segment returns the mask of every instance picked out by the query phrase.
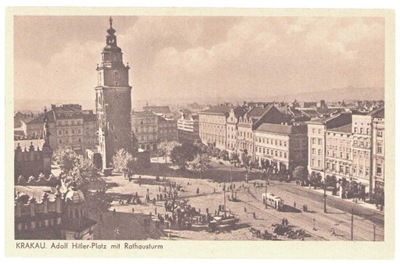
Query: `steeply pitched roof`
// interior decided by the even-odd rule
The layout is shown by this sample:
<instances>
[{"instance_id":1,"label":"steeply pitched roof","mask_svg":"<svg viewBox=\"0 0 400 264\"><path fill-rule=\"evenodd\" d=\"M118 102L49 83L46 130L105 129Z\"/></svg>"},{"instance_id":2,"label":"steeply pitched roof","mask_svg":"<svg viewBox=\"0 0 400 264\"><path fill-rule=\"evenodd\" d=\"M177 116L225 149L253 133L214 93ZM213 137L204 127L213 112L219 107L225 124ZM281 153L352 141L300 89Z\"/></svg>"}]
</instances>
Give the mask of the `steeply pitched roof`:
<instances>
[{"instance_id":1,"label":"steeply pitched roof","mask_svg":"<svg viewBox=\"0 0 400 264\"><path fill-rule=\"evenodd\" d=\"M376 109L372 111L369 113L367 114L369 115L376 118L384 118L384 107L382 107L377 109Z\"/></svg>"},{"instance_id":2,"label":"steeply pitched roof","mask_svg":"<svg viewBox=\"0 0 400 264\"><path fill-rule=\"evenodd\" d=\"M26 124L43 124L44 113L40 113L38 117L35 118ZM46 117L48 118L48 122L50 123L54 123L55 122L54 111L52 110L46 112Z\"/></svg>"},{"instance_id":3,"label":"steeply pitched roof","mask_svg":"<svg viewBox=\"0 0 400 264\"><path fill-rule=\"evenodd\" d=\"M255 107L251 109L249 110L251 111L248 111L247 115L252 118L258 119L259 118L273 107L271 106L269 106L265 108L261 107Z\"/></svg>"}]
</instances>

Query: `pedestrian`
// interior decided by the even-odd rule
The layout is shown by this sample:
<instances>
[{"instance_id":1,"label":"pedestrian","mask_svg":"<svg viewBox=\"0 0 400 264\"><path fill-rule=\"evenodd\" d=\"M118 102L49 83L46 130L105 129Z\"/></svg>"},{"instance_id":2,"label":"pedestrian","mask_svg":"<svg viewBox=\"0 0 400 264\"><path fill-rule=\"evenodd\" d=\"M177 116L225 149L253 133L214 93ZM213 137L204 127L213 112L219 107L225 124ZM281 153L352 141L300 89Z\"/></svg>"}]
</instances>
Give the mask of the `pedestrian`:
<instances>
[{"instance_id":1,"label":"pedestrian","mask_svg":"<svg viewBox=\"0 0 400 264\"><path fill-rule=\"evenodd\" d=\"M116 209L114 207L113 211L113 215L117 214L116 213Z\"/></svg>"},{"instance_id":2,"label":"pedestrian","mask_svg":"<svg viewBox=\"0 0 400 264\"><path fill-rule=\"evenodd\" d=\"M296 202L294 202L294 208L296 208Z\"/></svg>"},{"instance_id":3,"label":"pedestrian","mask_svg":"<svg viewBox=\"0 0 400 264\"><path fill-rule=\"evenodd\" d=\"M256 219L256 214L257 213L253 212L253 218Z\"/></svg>"},{"instance_id":4,"label":"pedestrian","mask_svg":"<svg viewBox=\"0 0 400 264\"><path fill-rule=\"evenodd\" d=\"M244 208L244 212L247 212L247 210L245 206Z\"/></svg>"},{"instance_id":5,"label":"pedestrian","mask_svg":"<svg viewBox=\"0 0 400 264\"><path fill-rule=\"evenodd\" d=\"M132 206L132 213L134 213L134 208Z\"/></svg>"},{"instance_id":6,"label":"pedestrian","mask_svg":"<svg viewBox=\"0 0 400 264\"><path fill-rule=\"evenodd\" d=\"M199 194L199 188L197 188L196 193L197 194Z\"/></svg>"}]
</instances>

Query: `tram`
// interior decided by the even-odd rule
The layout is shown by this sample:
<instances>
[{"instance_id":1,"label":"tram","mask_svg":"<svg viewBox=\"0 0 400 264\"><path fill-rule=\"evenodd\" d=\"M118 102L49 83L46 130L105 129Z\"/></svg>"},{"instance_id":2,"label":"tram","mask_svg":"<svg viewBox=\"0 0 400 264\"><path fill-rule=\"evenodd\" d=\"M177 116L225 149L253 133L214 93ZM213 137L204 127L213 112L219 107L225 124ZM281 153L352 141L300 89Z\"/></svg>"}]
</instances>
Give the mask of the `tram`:
<instances>
[{"instance_id":1,"label":"tram","mask_svg":"<svg viewBox=\"0 0 400 264\"><path fill-rule=\"evenodd\" d=\"M283 207L284 203L283 199L278 196L275 195L271 193L263 193L262 196L263 203L279 211L281 211Z\"/></svg>"}]
</instances>

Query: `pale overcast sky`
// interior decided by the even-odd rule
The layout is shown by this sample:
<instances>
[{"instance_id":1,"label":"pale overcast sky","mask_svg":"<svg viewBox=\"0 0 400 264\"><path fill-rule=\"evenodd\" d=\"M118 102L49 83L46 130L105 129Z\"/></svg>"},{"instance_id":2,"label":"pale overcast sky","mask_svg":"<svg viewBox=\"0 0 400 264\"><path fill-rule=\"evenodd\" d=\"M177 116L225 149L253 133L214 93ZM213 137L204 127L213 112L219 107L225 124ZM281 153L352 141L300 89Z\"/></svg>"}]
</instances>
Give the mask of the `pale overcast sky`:
<instances>
[{"instance_id":1,"label":"pale overcast sky","mask_svg":"<svg viewBox=\"0 0 400 264\"><path fill-rule=\"evenodd\" d=\"M113 27L117 30L118 46L122 48L125 62L130 63L130 83L133 88L132 100L150 101L162 98L191 101L212 98L258 98L310 91L320 91L351 86L358 87L384 87L384 18L281 17L114 17ZM94 108L94 88L96 84L96 64L101 63L101 52L105 44L106 30L109 26L107 17L86 16L16 17L14 21L15 85L15 108L38 107L38 101L43 106L52 103L81 103L86 108Z\"/></svg>"}]
</instances>

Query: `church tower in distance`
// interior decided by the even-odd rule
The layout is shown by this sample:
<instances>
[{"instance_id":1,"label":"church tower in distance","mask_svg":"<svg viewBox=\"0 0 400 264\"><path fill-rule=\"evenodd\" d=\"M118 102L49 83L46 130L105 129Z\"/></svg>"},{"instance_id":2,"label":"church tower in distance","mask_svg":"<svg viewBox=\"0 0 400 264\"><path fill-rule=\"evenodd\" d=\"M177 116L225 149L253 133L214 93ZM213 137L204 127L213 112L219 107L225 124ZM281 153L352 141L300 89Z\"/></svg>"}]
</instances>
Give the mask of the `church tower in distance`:
<instances>
[{"instance_id":1,"label":"church tower in distance","mask_svg":"<svg viewBox=\"0 0 400 264\"><path fill-rule=\"evenodd\" d=\"M133 146L131 132L131 86L129 86L129 65L124 66L122 51L117 45L117 38L115 35L116 30L112 26L113 19L110 16L110 27L107 31L106 44L102 53L102 64L97 66L98 83L95 88L96 94L96 108L98 131L98 152L100 153L102 162L102 168L104 172L110 172L112 168L112 157L119 149L123 148L131 153Z\"/></svg>"}]
</instances>

